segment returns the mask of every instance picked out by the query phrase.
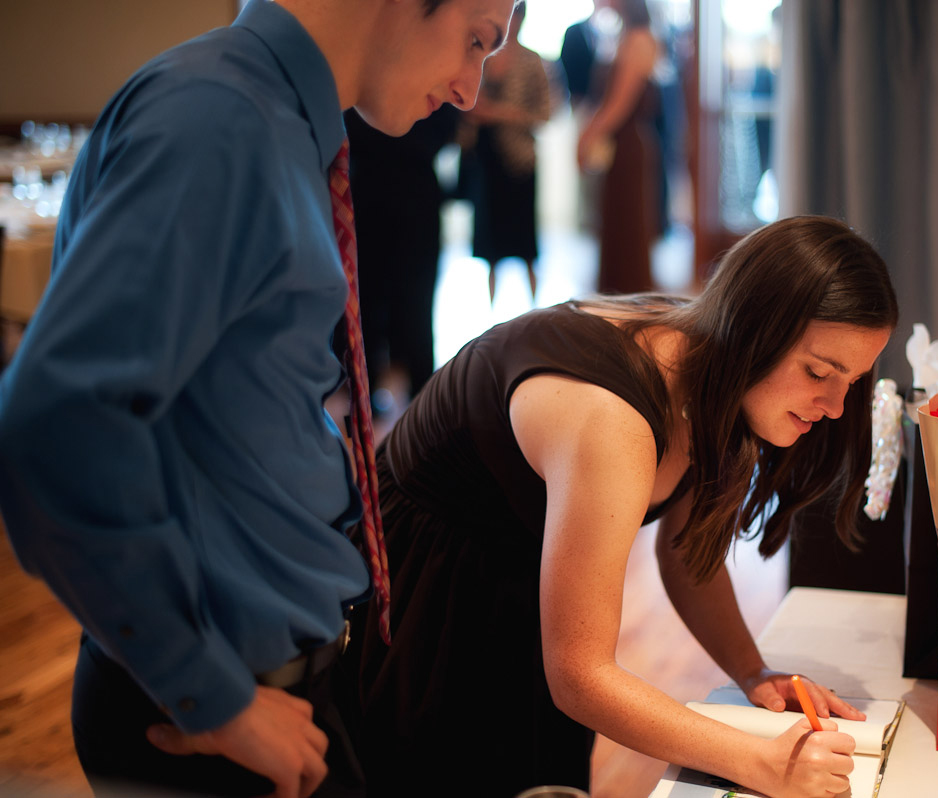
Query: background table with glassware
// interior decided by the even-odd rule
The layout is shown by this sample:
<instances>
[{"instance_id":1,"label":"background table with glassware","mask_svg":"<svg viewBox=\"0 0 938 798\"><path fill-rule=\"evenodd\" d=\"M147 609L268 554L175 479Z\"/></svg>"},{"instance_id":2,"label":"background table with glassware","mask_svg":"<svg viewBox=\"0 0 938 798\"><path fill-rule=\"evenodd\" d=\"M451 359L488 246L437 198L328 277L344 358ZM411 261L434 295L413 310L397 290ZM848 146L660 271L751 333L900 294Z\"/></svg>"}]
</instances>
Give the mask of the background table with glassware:
<instances>
[{"instance_id":1,"label":"background table with glassware","mask_svg":"<svg viewBox=\"0 0 938 798\"><path fill-rule=\"evenodd\" d=\"M86 135L85 129L71 130L67 125L25 123L22 127L22 138L0 147L0 226L3 230L0 258L0 321L3 325L4 337L15 336L28 322L37 307L49 278L55 228L61 204L75 156Z\"/></svg>"}]
</instances>

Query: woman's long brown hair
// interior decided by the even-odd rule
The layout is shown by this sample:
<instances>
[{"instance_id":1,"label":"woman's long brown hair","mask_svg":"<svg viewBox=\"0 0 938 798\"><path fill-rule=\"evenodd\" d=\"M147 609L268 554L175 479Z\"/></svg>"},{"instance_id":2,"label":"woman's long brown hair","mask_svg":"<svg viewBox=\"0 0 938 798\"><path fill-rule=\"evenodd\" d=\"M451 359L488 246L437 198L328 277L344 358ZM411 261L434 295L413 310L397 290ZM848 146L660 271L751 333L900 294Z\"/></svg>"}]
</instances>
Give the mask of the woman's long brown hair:
<instances>
[{"instance_id":1,"label":"woman's long brown hair","mask_svg":"<svg viewBox=\"0 0 938 798\"><path fill-rule=\"evenodd\" d=\"M689 521L675 540L691 573L701 582L711 578L725 558L734 538L746 534L760 520L760 553L767 558L782 546L805 507L827 495L837 506L835 524L838 537L850 548L856 548L856 517L871 457L871 402L874 377L868 373L847 391L842 417L818 422L792 446L780 449L754 436L743 417L741 407L745 393L763 379L800 339L811 321L836 322L868 329L895 329L899 310L885 263L871 246L842 222L824 217L792 217L761 228L740 241L725 256L701 295L691 301L662 303L662 297L603 299L584 305L648 307L621 323L622 329L638 331L652 325L664 325L685 333L688 345L679 368L679 382L690 423L694 501Z\"/></svg>"}]
</instances>

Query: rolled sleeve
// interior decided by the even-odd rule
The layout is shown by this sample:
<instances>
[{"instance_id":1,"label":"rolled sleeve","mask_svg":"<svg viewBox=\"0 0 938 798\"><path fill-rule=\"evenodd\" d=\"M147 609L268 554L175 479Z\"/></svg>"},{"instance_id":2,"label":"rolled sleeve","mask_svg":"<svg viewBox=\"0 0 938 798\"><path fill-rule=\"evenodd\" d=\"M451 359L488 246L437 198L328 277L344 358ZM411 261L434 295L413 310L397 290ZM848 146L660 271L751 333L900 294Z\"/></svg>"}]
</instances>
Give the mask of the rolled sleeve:
<instances>
[{"instance_id":1,"label":"rolled sleeve","mask_svg":"<svg viewBox=\"0 0 938 798\"><path fill-rule=\"evenodd\" d=\"M253 146L266 122L227 89L197 84L136 98L105 149L86 153L85 170L96 170L96 179L74 189L84 211L60 236L67 238L41 305L0 388L0 505L18 557L26 569L41 576L106 652L125 667L184 730L193 732L221 725L246 706L254 692L253 675L210 615L192 530L183 529L170 510L154 428L223 333L260 290L279 256L269 243L277 240L278 209L250 207L253 188L276 176L262 149ZM184 126L169 124L182 116L190 121Z\"/></svg>"}]
</instances>

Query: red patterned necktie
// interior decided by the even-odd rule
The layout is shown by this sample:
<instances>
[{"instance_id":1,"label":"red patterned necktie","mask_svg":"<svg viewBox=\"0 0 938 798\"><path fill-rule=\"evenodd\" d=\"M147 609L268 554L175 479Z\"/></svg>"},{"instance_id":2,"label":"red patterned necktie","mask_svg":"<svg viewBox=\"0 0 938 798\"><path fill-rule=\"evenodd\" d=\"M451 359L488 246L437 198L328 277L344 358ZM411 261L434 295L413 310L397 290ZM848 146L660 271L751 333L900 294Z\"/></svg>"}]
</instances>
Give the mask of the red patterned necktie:
<instances>
[{"instance_id":1,"label":"red patterned necktie","mask_svg":"<svg viewBox=\"0 0 938 798\"><path fill-rule=\"evenodd\" d=\"M346 138L331 167L329 181L335 231L344 271L349 284L349 292L345 310L345 324L347 335L347 368L351 401L351 417L350 432L356 480L363 502L362 526L373 583L378 598L380 635L386 644L390 645L389 613L390 597L389 573L379 506L379 496L370 395L362 338L358 283L357 250L349 175L349 146Z\"/></svg>"}]
</instances>

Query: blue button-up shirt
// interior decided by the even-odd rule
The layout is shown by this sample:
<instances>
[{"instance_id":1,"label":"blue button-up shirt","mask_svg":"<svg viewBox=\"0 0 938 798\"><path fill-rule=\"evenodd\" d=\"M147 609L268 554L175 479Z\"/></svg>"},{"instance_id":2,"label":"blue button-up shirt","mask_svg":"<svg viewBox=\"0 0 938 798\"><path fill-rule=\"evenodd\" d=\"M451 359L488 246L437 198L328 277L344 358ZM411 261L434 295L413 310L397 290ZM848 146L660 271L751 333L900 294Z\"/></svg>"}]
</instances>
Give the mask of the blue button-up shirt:
<instances>
[{"instance_id":1,"label":"blue button-up shirt","mask_svg":"<svg viewBox=\"0 0 938 798\"><path fill-rule=\"evenodd\" d=\"M322 407L343 377L330 343L348 292L335 242L327 176L344 134L336 85L326 60L296 19L277 4L254 0L234 23L164 53L135 74L105 108L76 164L58 226L51 282L10 368L0 381L0 507L16 552L25 569L42 576L92 636L188 732L217 727L245 707L254 695L254 675L280 666L305 644L335 639L343 626L343 609L369 594L368 567L342 531L361 514L342 438Z\"/></svg>"}]
</instances>

